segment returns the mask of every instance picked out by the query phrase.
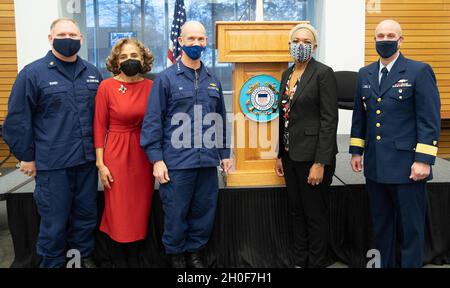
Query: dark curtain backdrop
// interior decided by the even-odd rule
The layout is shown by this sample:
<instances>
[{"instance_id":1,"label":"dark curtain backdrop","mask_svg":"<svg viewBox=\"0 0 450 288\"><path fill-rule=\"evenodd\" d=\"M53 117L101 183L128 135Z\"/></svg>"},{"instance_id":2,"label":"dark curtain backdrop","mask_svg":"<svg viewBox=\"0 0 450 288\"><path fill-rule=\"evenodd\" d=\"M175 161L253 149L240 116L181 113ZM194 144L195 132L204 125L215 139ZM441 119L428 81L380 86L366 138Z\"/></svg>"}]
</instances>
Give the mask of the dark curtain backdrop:
<instances>
[{"instance_id":1,"label":"dark curtain backdrop","mask_svg":"<svg viewBox=\"0 0 450 288\"><path fill-rule=\"evenodd\" d=\"M219 203L213 232L210 241L203 251L206 261L210 267L249 267L258 268L291 267L291 232L287 204L287 195L284 188L256 188L254 189L233 189L221 190L219 194ZM365 267L367 261L366 254L373 246L367 194L363 185L350 185L346 186L333 186L329 194L330 208L330 252L336 260L347 264L351 267ZM96 232L96 242L95 259L100 267L168 267L161 241L163 226L163 213L158 193L155 191L147 240L129 244L118 244L109 239L107 234ZM39 218L31 193L9 195L7 204L9 225L14 242L15 260L11 267L36 267L39 260L35 252L36 237L38 232ZM432 263L439 264L450 263L450 185L444 184L428 184L428 206L426 226L426 242L424 263ZM99 216L103 208L103 192L99 192Z\"/></svg>"}]
</instances>

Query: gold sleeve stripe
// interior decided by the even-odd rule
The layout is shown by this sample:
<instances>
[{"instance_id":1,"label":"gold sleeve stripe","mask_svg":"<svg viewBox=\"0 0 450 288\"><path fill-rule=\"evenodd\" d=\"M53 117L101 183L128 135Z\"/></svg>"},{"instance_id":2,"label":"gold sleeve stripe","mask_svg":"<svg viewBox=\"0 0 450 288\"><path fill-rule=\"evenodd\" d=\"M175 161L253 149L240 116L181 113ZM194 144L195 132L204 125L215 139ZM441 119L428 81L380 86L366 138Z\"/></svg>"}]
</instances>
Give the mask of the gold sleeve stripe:
<instances>
[{"instance_id":1,"label":"gold sleeve stripe","mask_svg":"<svg viewBox=\"0 0 450 288\"><path fill-rule=\"evenodd\" d=\"M365 144L365 140L364 139L356 138L350 138L350 146L354 146L362 148L364 148Z\"/></svg>"},{"instance_id":2,"label":"gold sleeve stripe","mask_svg":"<svg viewBox=\"0 0 450 288\"><path fill-rule=\"evenodd\" d=\"M434 146L420 143L418 143L415 150L417 153L421 153L429 155L436 157L437 155L438 149L439 148Z\"/></svg>"}]
</instances>

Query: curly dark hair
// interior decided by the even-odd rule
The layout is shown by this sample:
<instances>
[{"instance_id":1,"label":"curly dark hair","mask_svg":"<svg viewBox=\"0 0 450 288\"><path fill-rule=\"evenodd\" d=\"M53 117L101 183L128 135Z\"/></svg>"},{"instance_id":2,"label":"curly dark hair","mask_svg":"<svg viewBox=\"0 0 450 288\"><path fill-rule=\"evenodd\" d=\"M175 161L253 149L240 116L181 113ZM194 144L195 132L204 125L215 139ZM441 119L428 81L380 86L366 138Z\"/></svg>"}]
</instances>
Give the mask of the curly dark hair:
<instances>
[{"instance_id":1,"label":"curly dark hair","mask_svg":"<svg viewBox=\"0 0 450 288\"><path fill-rule=\"evenodd\" d=\"M145 74L151 70L154 59L154 57L150 50L144 46L144 44L138 40L134 38L125 38L117 41L112 49L111 54L107 57L106 62L107 69L115 75L121 74L119 63L119 58L123 45L128 44L132 44L136 45L139 49L143 62L142 68L140 72L141 74Z\"/></svg>"}]
</instances>

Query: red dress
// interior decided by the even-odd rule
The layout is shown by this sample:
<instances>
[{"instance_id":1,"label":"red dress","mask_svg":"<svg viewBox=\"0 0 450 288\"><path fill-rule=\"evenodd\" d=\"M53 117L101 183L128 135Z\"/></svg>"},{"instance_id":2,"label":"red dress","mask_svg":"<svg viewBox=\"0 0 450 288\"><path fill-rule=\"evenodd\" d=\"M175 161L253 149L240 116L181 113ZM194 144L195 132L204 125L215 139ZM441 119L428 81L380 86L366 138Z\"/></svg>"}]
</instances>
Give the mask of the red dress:
<instances>
[{"instance_id":1,"label":"red dress","mask_svg":"<svg viewBox=\"0 0 450 288\"><path fill-rule=\"evenodd\" d=\"M111 189L105 188L105 206L100 226L100 230L106 233L115 241L125 243L141 240L146 238L154 185L154 178L152 174L152 166L145 153L140 146L140 133L148 98L153 82L146 79L133 83L120 82L112 77L101 82L98 91L95 102L94 139L96 148L104 148L104 163L110 171L114 181L111 185Z\"/></svg>"}]
</instances>

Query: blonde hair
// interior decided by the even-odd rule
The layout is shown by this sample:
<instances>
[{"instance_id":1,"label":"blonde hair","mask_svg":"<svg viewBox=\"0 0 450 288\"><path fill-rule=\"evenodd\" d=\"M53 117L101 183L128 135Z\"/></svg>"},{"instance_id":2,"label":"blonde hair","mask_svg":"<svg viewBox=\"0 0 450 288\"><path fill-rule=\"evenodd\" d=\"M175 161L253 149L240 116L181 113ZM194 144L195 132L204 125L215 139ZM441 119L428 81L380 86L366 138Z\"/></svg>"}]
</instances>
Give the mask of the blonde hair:
<instances>
[{"instance_id":1,"label":"blonde hair","mask_svg":"<svg viewBox=\"0 0 450 288\"><path fill-rule=\"evenodd\" d=\"M305 29L303 30L308 30L312 34L314 39L313 39L316 44L318 43L318 35L317 31L312 25L305 23L300 23L291 29L289 38L291 41L293 36L298 30Z\"/></svg>"},{"instance_id":2,"label":"blonde hair","mask_svg":"<svg viewBox=\"0 0 450 288\"><path fill-rule=\"evenodd\" d=\"M125 38L117 41L113 47L110 55L107 57L106 62L107 69L115 75L121 74L119 63L119 58L122 48L126 44L133 44L137 46L139 50L144 63L143 63L141 71L138 73L145 74L151 70L154 59L153 55L148 48L145 47L143 43L136 39L132 38Z\"/></svg>"}]
</instances>

